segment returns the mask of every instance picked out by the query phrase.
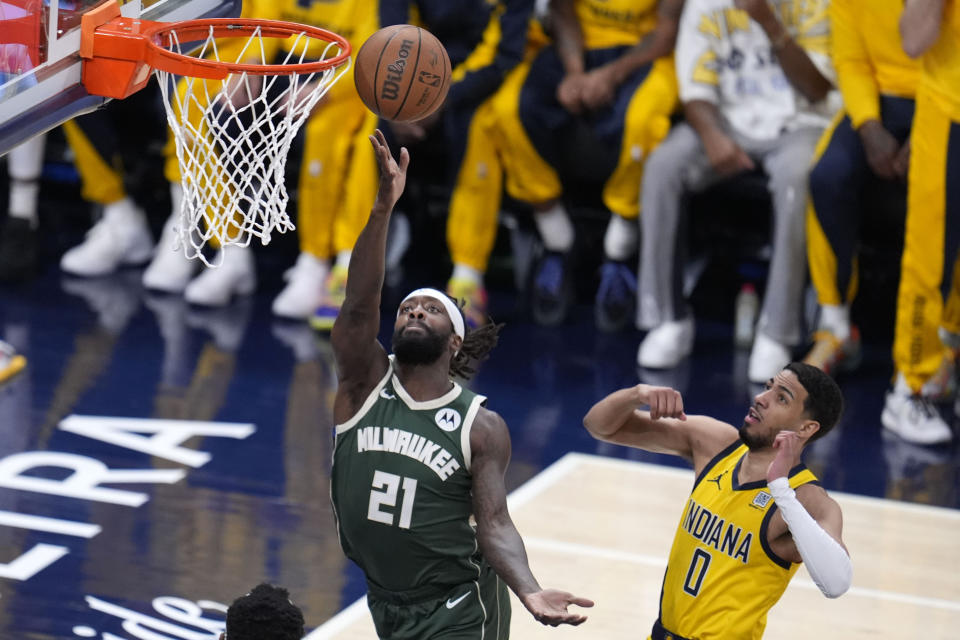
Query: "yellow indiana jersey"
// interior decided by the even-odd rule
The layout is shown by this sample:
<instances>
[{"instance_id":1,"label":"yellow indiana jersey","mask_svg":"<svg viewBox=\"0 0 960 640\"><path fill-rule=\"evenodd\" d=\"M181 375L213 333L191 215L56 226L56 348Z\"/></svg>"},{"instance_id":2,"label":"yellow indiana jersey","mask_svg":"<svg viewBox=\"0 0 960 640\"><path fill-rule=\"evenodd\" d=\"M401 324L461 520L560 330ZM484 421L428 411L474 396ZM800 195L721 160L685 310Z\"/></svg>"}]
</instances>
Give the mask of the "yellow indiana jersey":
<instances>
[{"instance_id":1,"label":"yellow indiana jersey","mask_svg":"<svg viewBox=\"0 0 960 640\"><path fill-rule=\"evenodd\" d=\"M940 35L937 41L922 57L922 65L921 84L925 90L954 121L960 121L960 0L947 0L941 26Z\"/></svg>"},{"instance_id":2,"label":"yellow indiana jersey","mask_svg":"<svg viewBox=\"0 0 960 640\"><path fill-rule=\"evenodd\" d=\"M658 0L575 0L575 11L580 24L586 49L594 49L636 44L656 27Z\"/></svg>"},{"instance_id":3,"label":"yellow indiana jersey","mask_svg":"<svg viewBox=\"0 0 960 640\"><path fill-rule=\"evenodd\" d=\"M660 623L667 633L699 640L749 640L762 638L768 610L776 603L799 566L774 555L767 543L767 527L777 508L763 481L740 485L736 480L747 447L737 441L717 455L698 477L676 532L662 588ZM793 488L817 479L803 465L791 470L790 483Z\"/></svg>"},{"instance_id":4,"label":"yellow indiana jersey","mask_svg":"<svg viewBox=\"0 0 960 640\"><path fill-rule=\"evenodd\" d=\"M902 49L898 23L904 0L831 0L830 9L832 45L832 56L845 106L855 129L868 119L880 119L879 94L910 98L915 95L920 69L919 62L908 57Z\"/></svg>"}]
</instances>

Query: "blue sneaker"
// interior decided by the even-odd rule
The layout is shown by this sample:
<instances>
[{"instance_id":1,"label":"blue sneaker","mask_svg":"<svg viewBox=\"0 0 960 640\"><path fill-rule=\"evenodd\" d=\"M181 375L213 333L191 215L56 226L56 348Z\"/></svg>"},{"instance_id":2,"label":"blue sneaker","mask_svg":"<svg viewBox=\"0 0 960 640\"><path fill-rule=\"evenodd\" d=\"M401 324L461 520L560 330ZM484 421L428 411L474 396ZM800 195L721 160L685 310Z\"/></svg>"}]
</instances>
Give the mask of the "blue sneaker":
<instances>
[{"instance_id":1,"label":"blue sneaker","mask_svg":"<svg viewBox=\"0 0 960 640\"><path fill-rule=\"evenodd\" d=\"M633 318L637 291L637 279L634 271L622 262L608 260L604 262L601 268L601 277L595 301L595 321L597 326L601 331L612 332L619 331Z\"/></svg>"},{"instance_id":2,"label":"blue sneaker","mask_svg":"<svg viewBox=\"0 0 960 640\"><path fill-rule=\"evenodd\" d=\"M531 309L534 321L543 326L555 326L561 324L566 318L573 299L572 287L568 275L568 254L551 251L545 251L539 262L535 271L532 290Z\"/></svg>"}]
</instances>

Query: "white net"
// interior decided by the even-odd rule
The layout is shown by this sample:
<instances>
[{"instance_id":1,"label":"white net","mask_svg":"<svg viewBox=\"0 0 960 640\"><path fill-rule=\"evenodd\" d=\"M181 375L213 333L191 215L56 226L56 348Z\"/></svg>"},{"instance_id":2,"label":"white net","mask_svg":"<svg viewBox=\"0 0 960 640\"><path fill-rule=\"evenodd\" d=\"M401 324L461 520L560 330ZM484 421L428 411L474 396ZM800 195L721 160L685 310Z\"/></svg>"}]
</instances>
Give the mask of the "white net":
<instances>
[{"instance_id":1,"label":"white net","mask_svg":"<svg viewBox=\"0 0 960 640\"><path fill-rule=\"evenodd\" d=\"M183 193L180 207L178 231L179 244L188 258L198 258L211 267L220 263L222 251L209 261L203 250L208 244L248 246L253 236L268 244L274 231L282 233L295 228L287 212L288 194L285 185L285 165L294 137L333 83L349 69L348 57L342 65L310 73L283 73L279 75L233 74L223 81L176 75L159 69L155 70L164 98L167 118L174 135ZM291 35L280 48L281 39L264 36L258 26L248 38L215 39L212 26L204 43L180 43L174 27L165 46L173 52L213 61L248 64L296 64L335 57L341 53L340 45L303 33Z\"/></svg>"}]
</instances>

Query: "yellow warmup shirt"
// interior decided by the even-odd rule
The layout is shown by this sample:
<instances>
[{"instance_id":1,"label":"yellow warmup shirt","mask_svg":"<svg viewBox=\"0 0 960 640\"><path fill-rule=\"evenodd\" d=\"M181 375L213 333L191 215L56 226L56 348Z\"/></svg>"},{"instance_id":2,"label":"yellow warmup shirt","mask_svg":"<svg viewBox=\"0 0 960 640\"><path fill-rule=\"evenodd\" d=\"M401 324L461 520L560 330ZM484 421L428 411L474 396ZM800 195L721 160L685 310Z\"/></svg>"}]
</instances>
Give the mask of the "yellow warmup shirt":
<instances>
[{"instance_id":1,"label":"yellow warmup shirt","mask_svg":"<svg viewBox=\"0 0 960 640\"><path fill-rule=\"evenodd\" d=\"M846 110L855 129L869 119L880 120L879 95L914 98L920 71L920 61L909 58L902 49L898 23L904 0L832 0L830 7L832 38L832 57Z\"/></svg>"},{"instance_id":2,"label":"yellow warmup shirt","mask_svg":"<svg viewBox=\"0 0 960 640\"><path fill-rule=\"evenodd\" d=\"M580 23L586 50L626 45L635 45L656 26L658 0L575 0L575 12Z\"/></svg>"}]
</instances>

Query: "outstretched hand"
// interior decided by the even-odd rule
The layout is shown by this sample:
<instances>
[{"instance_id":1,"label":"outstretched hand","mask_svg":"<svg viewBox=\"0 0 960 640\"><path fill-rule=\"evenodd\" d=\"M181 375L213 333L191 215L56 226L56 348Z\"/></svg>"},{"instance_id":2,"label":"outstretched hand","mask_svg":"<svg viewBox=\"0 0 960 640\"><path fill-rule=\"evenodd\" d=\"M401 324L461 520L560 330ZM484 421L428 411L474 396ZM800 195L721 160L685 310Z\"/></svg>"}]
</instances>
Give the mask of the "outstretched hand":
<instances>
[{"instance_id":1,"label":"outstretched hand","mask_svg":"<svg viewBox=\"0 0 960 640\"><path fill-rule=\"evenodd\" d=\"M379 187L376 204L385 207L389 212L402 194L405 187L407 169L410 161L409 152L405 147L401 147L399 164L393 157L383 133L378 128L370 138L374 148L380 173Z\"/></svg>"},{"instance_id":2,"label":"outstretched hand","mask_svg":"<svg viewBox=\"0 0 960 640\"><path fill-rule=\"evenodd\" d=\"M796 463L799 457L802 445L799 435L795 432L786 430L778 432L772 445L777 451L776 456L769 466L767 472L767 481L770 482L781 477L787 477L791 469Z\"/></svg>"},{"instance_id":3,"label":"outstretched hand","mask_svg":"<svg viewBox=\"0 0 960 640\"><path fill-rule=\"evenodd\" d=\"M594 607L594 602L588 599L575 596L567 592L554 589L543 589L526 595L521 598L524 605L537 621L545 625L554 626L565 624L576 626L586 621L587 616L566 611L571 604L581 607Z\"/></svg>"}]
</instances>

